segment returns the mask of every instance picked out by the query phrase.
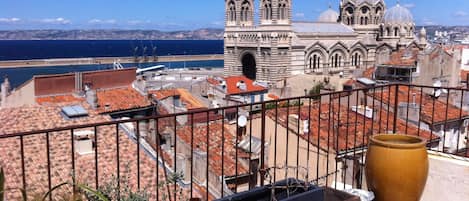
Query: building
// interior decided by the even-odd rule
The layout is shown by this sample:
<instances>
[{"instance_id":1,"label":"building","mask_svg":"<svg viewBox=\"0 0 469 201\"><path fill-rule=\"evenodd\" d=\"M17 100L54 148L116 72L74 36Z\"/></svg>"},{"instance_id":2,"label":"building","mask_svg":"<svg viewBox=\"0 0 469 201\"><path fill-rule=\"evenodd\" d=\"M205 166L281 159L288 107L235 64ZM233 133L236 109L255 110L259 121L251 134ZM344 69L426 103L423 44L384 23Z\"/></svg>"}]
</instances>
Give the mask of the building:
<instances>
[{"instance_id":1,"label":"building","mask_svg":"<svg viewBox=\"0 0 469 201\"><path fill-rule=\"evenodd\" d=\"M221 77L209 78L207 80L208 86L207 95L213 107L230 106L232 105L256 103L262 102L271 99L268 95L268 90L267 86L263 83L256 82L251 80L244 76L228 76L230 77L219 78Z\"/></svg>"},{"instance_id":2,"label":"building","mask_svg":"<svg viewBox=\"0 0 469 201\"><path fill-rule=\"evenodd\" d=\"M264 0L259 2L259 8L254 8L255 0L225 0L225 45L224 49L225 61L224 72L226 76L243 75L250 79L272 83L279 81L296 74L311 73L329 74L334 73L347 73L355 69L365 69L387 61L391 53L401 48L412 46L423 48L426 44L426 33L423 29L418 40L415 34L415 26L411 12L398 4L388 9L384 0L342 0L339 9L339 13L330 8L320 15L319 19L315 22L292 22L292 0ZM254 16L254 9L258 9L259 16ZM255 17L259 17L259 23L255 24Z\"/></svg>"}]
</instances>

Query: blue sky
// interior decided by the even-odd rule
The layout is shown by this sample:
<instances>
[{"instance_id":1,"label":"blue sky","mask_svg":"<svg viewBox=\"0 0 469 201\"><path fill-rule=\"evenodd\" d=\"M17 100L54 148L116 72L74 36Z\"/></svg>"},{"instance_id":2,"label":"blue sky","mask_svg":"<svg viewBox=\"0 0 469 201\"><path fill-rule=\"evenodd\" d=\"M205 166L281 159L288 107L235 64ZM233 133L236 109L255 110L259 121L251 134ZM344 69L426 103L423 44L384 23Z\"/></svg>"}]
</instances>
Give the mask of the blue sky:
<instances>
[{"instance_id":1,"label":"blue sky","mask_svg":"<svg viewBox=\"0 0 469 201\"><path fill-rule=\"evenodd\" d=\"M224 16L224 0L0 0L0 29L44 29L48 28L57 29L138 29L181 30L204 28L222 28ZM407 7L412 11L417 25L469 25L469 0L401 0L401 4ZM330 3L337 11L339 0L293 0L293 15L295 20L315 20L320 12L326 9ZM388 8L396 4L397 0L386 0Z\"/></svg>"}]
</instances>

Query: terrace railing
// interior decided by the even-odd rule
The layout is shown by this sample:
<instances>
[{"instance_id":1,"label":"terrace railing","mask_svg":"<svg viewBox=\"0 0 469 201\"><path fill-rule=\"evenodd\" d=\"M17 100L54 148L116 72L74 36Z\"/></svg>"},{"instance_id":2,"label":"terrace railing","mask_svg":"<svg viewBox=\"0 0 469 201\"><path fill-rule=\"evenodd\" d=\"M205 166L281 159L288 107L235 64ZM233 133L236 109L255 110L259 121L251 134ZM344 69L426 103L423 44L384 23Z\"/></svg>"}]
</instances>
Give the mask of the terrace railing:
<instances>
[{"instance_id":1,"label":"terrace railing","mask_svg":"<svg viewBox=\"0 0 469 201\"><path fill-rule=\"evenodd\" d=\"M56 128L0 135L1 151L0 162L5 172L7 189L21 188L32 194L40 194L51 190L59 183L85 184L95 189L118 188L117 196L123 196L128 191L143 192L152 200L188 200L194 198L212 200L289 178L293 178L317 185L342 189L351 188L366 189L363 166L369 136L383 133L400 133L419 136L428 140L428 150L465 157L469 155L467 144L469 120L469 91L465 89L396 84L392 84L351 90L227 107L125 120L118 120L102 123ZM53 191L47 198L55 201L59 196L72 193L78 188L73 185ZM12 201L21 196L19 191L11 190L4 195ZM261 111L252 109L261 107ZM181 173L175 180L176 173Z\"/></svg>"}]
</instances>

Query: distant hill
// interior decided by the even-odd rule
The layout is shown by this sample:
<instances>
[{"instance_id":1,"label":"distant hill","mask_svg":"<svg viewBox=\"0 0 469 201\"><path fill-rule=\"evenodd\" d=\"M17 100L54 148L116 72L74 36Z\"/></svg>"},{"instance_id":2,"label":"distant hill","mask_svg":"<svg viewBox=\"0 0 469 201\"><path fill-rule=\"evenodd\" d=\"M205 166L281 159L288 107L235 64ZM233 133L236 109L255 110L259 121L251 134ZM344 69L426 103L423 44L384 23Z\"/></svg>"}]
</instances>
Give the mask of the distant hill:
<instances>
[{"instance_id":1,"label":"distant hill","mask_svg":"<svg viewBox=\"0 0 469 201\"><path fill-rule=\"evenodd\" d=\"M178 31L166 32L155 30L20 30L4 31L0 30L0 40L132 40L136 39L141 40L219 40L223 39L224 29L197 29L199 30L185 31Z\"/></svg>"}]
</instances>

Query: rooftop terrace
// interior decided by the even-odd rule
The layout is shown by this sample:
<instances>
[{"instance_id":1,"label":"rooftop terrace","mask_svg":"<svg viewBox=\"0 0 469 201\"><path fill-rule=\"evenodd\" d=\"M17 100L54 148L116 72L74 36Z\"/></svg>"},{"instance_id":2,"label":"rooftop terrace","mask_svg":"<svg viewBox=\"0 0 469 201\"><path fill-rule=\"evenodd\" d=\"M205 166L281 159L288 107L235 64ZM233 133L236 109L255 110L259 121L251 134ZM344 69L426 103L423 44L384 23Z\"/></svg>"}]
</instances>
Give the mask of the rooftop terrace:
<instances>
[{"instance_id":1,"label":"rooftop terrace","mask_svg":"<svg viewBox=\"0 0 469 201\"><path fill-rule=\"evenodd\" d=\"M444 88L409 85L385 85L369 88L354 89L346 92L336 92L319 95L275 100L259 103L209 109L199 109L171 115L162 108L157 108L159 115L130 119L114 119L93 109L84 101L77 102L88 111L88 116L68 119L61 114L61 104L48 104L0 110L0 167L4 168L7 188L25 188L30 195L46 192L61 182L72 182L85 184L93 188L102 187L118 176L120 182L118 187L124 195L127 185L129 190L146 192L151 200L186 200L190 198L209 200L225 197L288 178L303 180L315 185L343 189L367 189L363 167L369 137L381 133L403 133L426 138L430 159L430 173L422 200L467 200L469 184L466 179L469 175L468 125L466 121L468 114L457 100L464 101L466 89L446 88L447 93L437 98L423 92ZM57 200L62 194L71 194L72 186L55 191L48 199ZM17 200L22 195L17 191L6 191L7 200ZM174 181L170 178L176 171L184 176L181 180ZM229 121L225 115L235 113L235 121ZM258 106L263 109L255 112L248 112ZM180 121L180 119L197 119L197 121Z\"/></svg>"}]
</instances>

